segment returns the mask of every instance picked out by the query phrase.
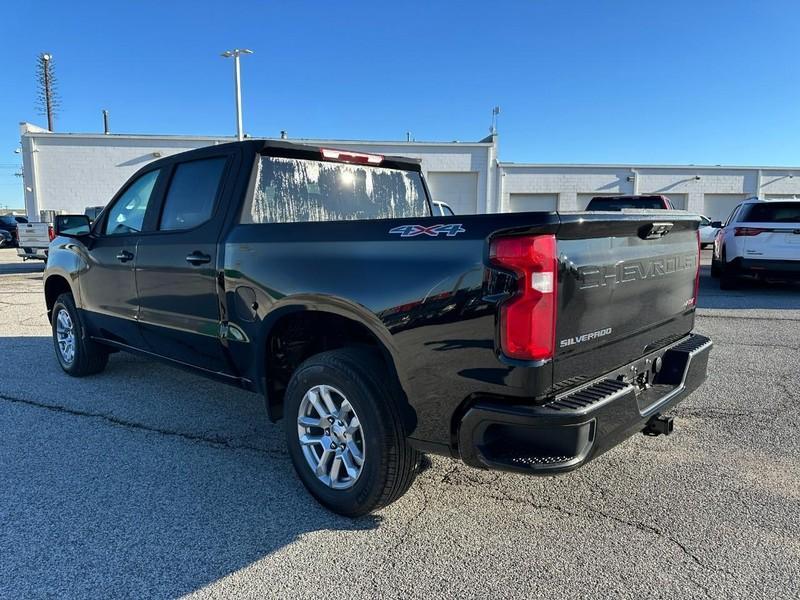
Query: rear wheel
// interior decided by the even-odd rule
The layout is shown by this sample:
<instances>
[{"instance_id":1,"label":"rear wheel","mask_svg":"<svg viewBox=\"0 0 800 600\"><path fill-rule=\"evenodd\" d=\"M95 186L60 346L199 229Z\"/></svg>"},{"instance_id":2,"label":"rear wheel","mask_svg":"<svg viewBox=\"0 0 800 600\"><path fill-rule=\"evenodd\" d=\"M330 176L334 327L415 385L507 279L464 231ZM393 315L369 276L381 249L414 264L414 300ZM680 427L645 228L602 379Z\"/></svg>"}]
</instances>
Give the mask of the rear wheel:
<instances>
[{"instance_id":1,"label":"rear wheel","mask_svg":"<svg viewBox=\"0 0 800 600\"><path fill-rule=\"evenodd\" d=\"M733 290L739 288L739 279L735 267L726 261L726 256L724 248L722 254L722 259L720 267L720 290Z\"/></svg>"},{"instance_id":2,"label":"rear wheel","mask_svg":"<svg viewBox=\"0 0 800 600\"><path fill-rule=\"evenodd\" d=\"M343 349L323 353L310 357L297 368L288 385L284 401L285 430L290 456L297 474L310 493L322 504L334 512L351 517L364 515L389 504L404 494L413 482L419 455L408 443L397 400L397 390L391 385L382 362L367 351L356 349Z\"/></svg>"},{"instance_id":3,"label":"rear wheel","mask_svg":"<svg viewBox=\"0 0 800 600\"><path fill-rule=\"evenodd\" d=\"M101 345L88 338L85 334L83 325L71 294L66 293L60 295L54 304L52 311L52 333L56 356L62 369L69 375L79 377L93 374L103 371L108 361L108 351Z\"/></svg>"}]
</instances>

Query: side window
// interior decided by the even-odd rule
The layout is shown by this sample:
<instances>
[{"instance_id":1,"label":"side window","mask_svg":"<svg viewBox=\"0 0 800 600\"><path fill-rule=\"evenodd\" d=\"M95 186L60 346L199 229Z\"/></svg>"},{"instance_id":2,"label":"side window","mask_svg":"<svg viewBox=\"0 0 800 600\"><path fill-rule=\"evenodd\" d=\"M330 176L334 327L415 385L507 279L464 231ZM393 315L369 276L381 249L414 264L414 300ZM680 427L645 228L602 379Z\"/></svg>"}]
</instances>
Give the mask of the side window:
<instances>
[{"instance_id":1,"label":"side window","mask_svg":"<svg viewBox=\"0 0 800 600\"><path fill-rule=\"evenodd\" d=\"M742 205L737 205L739 206L736 206L728 217L724 224L727 226L729 224L733 222L738 212Z\"/></svg>"},{"instance_id":2,"label":"side window","mask_svg":"<svg viewBox=\"0 0 800 600\"><path fill-rule=\"evenodd\" d=\"M151 196L160 171L157 169L144 174L131 184L110 210L108 218L105 224L105 235L119 235L140 232Z\"/></svg>"},{"instance_id":3,"label":"side window","mask_svg":"<svg viewBox=\"0 0 800 600\"><path fill-rule=\"evenodd\" d=\"M181 163L176 166L166 195L159 226L159 230L181 230L193 228L209 220L213 212L215 202L227 159L226 156Z\"/></svg>"}]
</instances>

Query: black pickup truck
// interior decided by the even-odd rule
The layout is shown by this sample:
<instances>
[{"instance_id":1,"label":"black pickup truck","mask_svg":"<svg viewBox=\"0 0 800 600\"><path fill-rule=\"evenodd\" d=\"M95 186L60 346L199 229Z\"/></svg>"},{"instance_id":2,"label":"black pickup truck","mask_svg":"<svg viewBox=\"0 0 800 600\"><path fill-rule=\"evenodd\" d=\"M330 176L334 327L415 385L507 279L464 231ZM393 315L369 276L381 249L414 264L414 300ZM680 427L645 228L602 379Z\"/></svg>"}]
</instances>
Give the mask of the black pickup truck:
<instances>
[{"instance_id":1,"label":"black pickup truck","mask_svg":"<svg viewBox=\"0 0 800 600\"><path fill-rule=\"evenodd\" d=\"M430 197L418 162L407 159L277 142L252 140L195 150L155 161L135 173L91 226L84 215L59 216L43 279L57 359L65 372L78 377L102 371L115 349L141 353L263 395L270 420L283 418L289 453L299 478L320 502L343 515L361 515L392 502L409 489L424 451L458 458L475 467L546 475L575 469L635 433L670 433L673 421L662 414L704 382L711 340L692 333L698 285L698 217L676 211L544 213L432 216Z\"/></svg>"}]
</instances>

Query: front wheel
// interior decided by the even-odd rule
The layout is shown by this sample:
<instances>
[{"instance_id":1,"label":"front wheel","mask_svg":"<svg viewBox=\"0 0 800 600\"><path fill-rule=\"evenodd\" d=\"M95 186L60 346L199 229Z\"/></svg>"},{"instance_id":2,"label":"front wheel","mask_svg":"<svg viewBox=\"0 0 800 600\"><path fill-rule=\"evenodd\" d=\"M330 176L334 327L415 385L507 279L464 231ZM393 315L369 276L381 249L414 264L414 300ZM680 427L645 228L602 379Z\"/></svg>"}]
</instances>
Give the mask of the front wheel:
<instances>
[{"instance_id":1,"label":"front wheel","mask_svg":"<svg viewBox=\"0 0 800 600\"><path fill-rule=\"evenodd\" d=\"M56 356L62 369L71 376L80 377L97 373L105 369L108 361L108 351L102 346L87 337L71 294L66 293L60 295L54 304L52 311L52 333Z\"/></svg>"},{"instance_id":2,"label":"front wheel","mask_svg":"<svg viewBox=\"0 0 800 600\"><path fill-rule=\"evenodd\" d=\"M286 390L284 402L284 421L289 453L297 474L310 493L322 504L334 512L351 517L362 516L389 504L404 494L413 482L420 454L408 445L398 399L398 391L390 381L383 363L369 352L361 349L342 349L323 353L310 357L296 369Z\"/></svg>"}]
</instances>

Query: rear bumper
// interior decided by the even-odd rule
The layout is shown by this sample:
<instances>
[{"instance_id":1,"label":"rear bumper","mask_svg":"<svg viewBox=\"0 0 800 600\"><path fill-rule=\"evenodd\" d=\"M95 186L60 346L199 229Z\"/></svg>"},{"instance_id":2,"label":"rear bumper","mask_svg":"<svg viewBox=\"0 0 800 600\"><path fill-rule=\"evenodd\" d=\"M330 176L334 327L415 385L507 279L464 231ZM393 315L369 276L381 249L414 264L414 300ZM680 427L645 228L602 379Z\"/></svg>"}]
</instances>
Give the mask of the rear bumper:
<instances>
[{"instance_id":1,"label":"rear bumper","mask_svg":"<svg viewBox=\"0 0 800 600\"><path fill-rule=\"evenodd\" d=\"M23 247L17 247L17 255L23 258L30 259L37 259L46 260L47 256L48 248Z\"/></svg>"},{"instance_id":2,"label":"rear bumper","mask_svg":"<svg viewBox=\"0 0 800 600\"><path fill-rule=\"evenodd\" d=\"M738 258L730 264L739 273L745 275L759 275L769 277L789 277L796 278L800 277L800 260L778 260Z\"/></svg>"},{"instance_id":3,"label":"rear bumper","mask_svg":"<svg viewBox=\"0 0 800 600\"><path fill-rule=\"evenodd\" d=\"M707 363L712 344L711 339L698 335L691 335L676 344L648 355L591 383L540 406L509 405L490 401L477 403L464 415L459 430L459 453L466 464L476 467L540 474L548 474L569 471L579 467L636 433L644 430L651 418L673 407L698 387L706 379ZM630 377L631 373L643 374L647 368L650 374L657 359L661 359L661 370L650 378L651 386L643 390L619 377Z\"/></svg>"}]
</instances>

